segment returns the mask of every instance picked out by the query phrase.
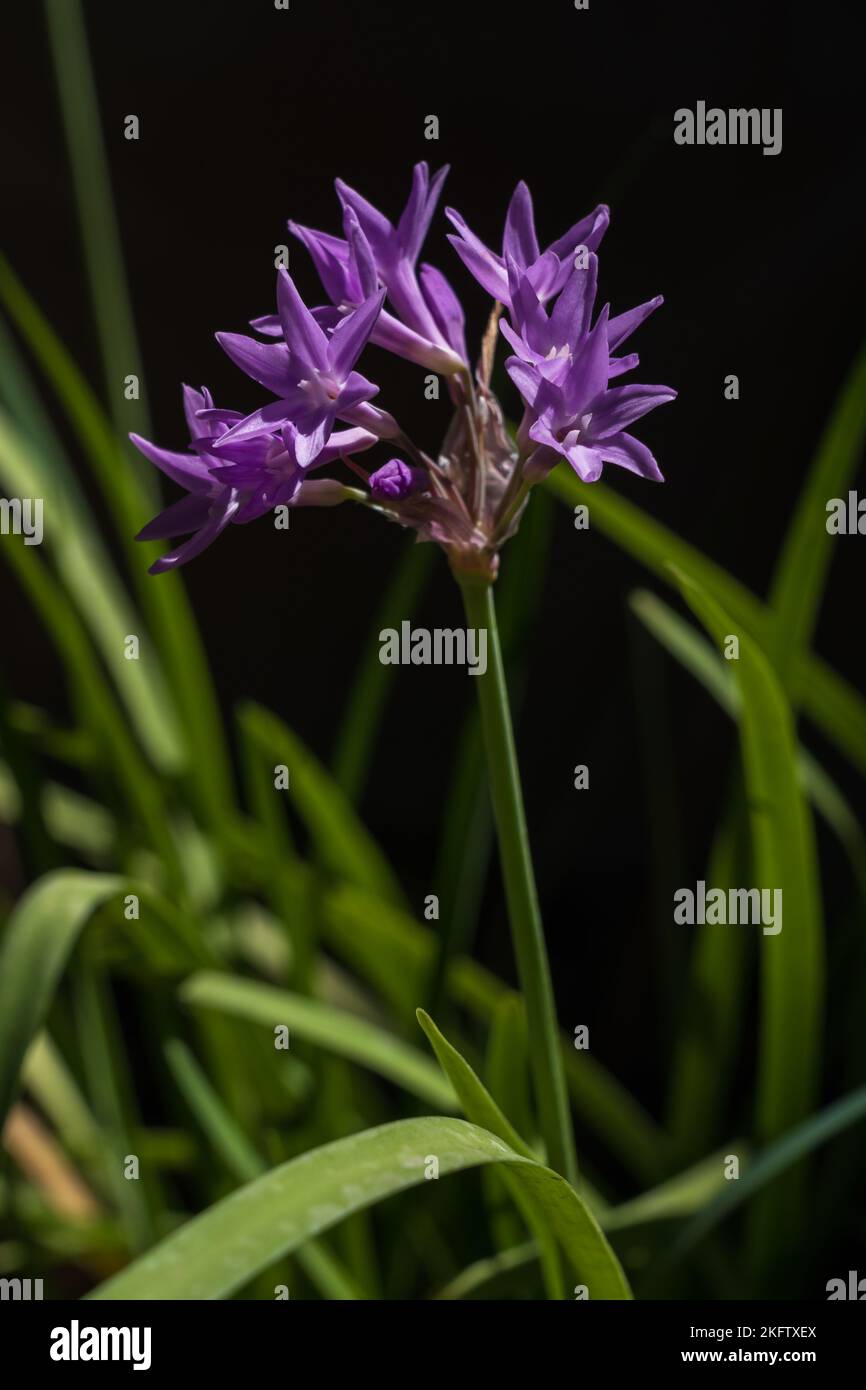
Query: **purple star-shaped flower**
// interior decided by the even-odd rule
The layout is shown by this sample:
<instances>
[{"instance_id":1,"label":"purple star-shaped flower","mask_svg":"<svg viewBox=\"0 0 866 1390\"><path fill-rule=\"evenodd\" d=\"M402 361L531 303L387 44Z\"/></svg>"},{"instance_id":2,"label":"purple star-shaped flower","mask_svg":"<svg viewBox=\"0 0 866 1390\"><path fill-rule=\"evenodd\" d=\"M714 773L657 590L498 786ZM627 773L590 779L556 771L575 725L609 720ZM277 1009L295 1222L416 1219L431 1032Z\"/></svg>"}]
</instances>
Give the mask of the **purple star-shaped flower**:
<instances>
[{"instance_id":1,"label":"purple star-shaped flower","mask_svg":"<svg viewBox=\"0 0 866 1390\"><path fill-rule=\"evenodd\" d=\"M312 311L320 324L333 327L344 313L358 306L379 287L379 273L372 250L353 208L346 203L343 217L345 240L289 221L289 228L303 243L309 252L324 287L336 308L325 307ZM370 341L376 345L438 373L449 375L465 368L466 354L462 308L449 286L439 286L435 269L426 265L422 267L422 290L426 286L431 312L437 312L438 333L435 341L410 327L394 314L383 308L372 330ZM278 316L265 316L252 321L252 326L262 333L280 336L282 331Z\"/></svg>"},{"instance_id":2,"label":"purple star-shaped flower","mask_svg":"<svg viewBox=\"0 0 866 1390\"><path fill-rule=\"evenodd\" d=\"M606 462L621 466L658 482L663 478L651 451L624 428L657 406L675 398L676 392L667 387L631 384L610 388L608 381L637 364L637 355L610 360L611 334L619 344L655 306L655 301L609 323L608 305L601 311L594 326L590 326L596 290L596 260L592 256L585 268L574 268L549 317L531 282L529 272L520 270L513 260L508 263L513 325L503 324L501 329L518 354L506 361L506 369L529 409L520 430L523 453L530 453L524 474L531 481L543 476L563 456L585 482L597 481ZM530 442L540 446L532 452Z\"/></svg>"},{"instance_id":3,"label":"purple star-shaped flower","mask_svg":"<svg viewBox=\"0 0 866 1390\"><path fill-rule=\"evenodd\" d=\"M168 506L139 532L136 539L142 541L172 538L192 532L191 538L156 561L149 569L154 575L179 567L202 553L230 523L246 524L281 504L304 505L326 505L345 496L347 491L334 483L343 496L305 481L307 470L298 464L295 434L291 426L282 436L260 435L237 442L230 450L216 453L216 447L242 418L240 412L215 408L209 391L183 386L184 410L190 434L190 453L166 450L133 433L129 437L144 456L189 494ZM376 443L376 436L359 428L334 434L315 461L316 468L348 454L358 452Z\"/></svg>"},{"instance_id":4,"label":"purple star-shaped flower","mask_svg":"<svg viewBox=\"0 0 866 1390\"><path fill-rule=\"evenodd\" d=\"M410 197L396 227L361 195L340 180L336 180L337 191L344 208L351 209L371 250L379 278L387 288L389 299L402 323L420 337L448 354L445 370L455 371L464 367L467 359L464 335L464 314L458 299L442 272L428 264L422 265L419 280L416 264L433 215L448 168L444 165L431 180L427 162L421 162L414 167Z\"/></svg>"},{"instance_id":5,"label":"purple star-shaped flower","mask_svg":"<svg viewBox=\"0 0 866 1390\"><path fill-rule=\"evenodd\" d=\"M138 448L188 492L143 530L141 539L192 534L152 568L169 570L200 553L228 524L245 522L279 505L328 507L351 497L445 548L454 570L493 579L501 549L517 529L531 488L564 457L584 481L595 481L609 462L655 480L662 477L651 451L628 430L637 419L677 395L669 387L615 383L640 362L635 352L612 356L663 299L659 296L611 320L608 305L595 317L598 269L597 249L609 222L608 209L602 204L542 252L538 242L529 190L519 182L507 210L501 255L484 245L454 210L446 210L458 233L449 237L470 272L498 301L490 316L474 373L467 363L463 310L445 276L419 258L446 172L415 165L409 201L395 224L346 183L335 183L343 211L343 238L290 222L290 230L305 244L332 303L308 309L287 271L277 274L277 313L251 321L260 338L222 332L216 336L231 360L276 398L249 414L215 408L207 392L184 391L192 442L188 454L173 453L134 436ZM426 453L387 412L372 403L380 388L354 369L368 341L445 377L453 411L437 454ZM526 407L514 439L491 384L500 332L513 351L505 366ZM386 440L404 454L367 473L351 455ZM365 490L309 473L338 459L364 481Z\"/></svg>"},{"instance_id":6,"label":"purple star-shaped flower","mask_svg":"<svg viewBox=\"0 0 866 1390\"><path fill-rule=\"evenodd\" d=\"M562 289L571 271L576 253L581 246L589 252L596 252L609 223L609 208L601 204L541 253L536 233L531 196L527 186L522 180L516 187L508 208L505 224L502 256L491 250L473 233L459 213L454 208L445 208L446 215L456 228L458 235L449 235L449 240L472 275L494 298L507 306L511 300L507 263L510 258L527 279L543 303Z\"/></svg>"},{"instance_id":7,"label":"purple star-shaped flower","mask_svg":"<svg viewBox=\"0 0 866 1390\"><path fill-rule=\"evenodd\" d=\"M302 469L323 452L338 417L374 431L387 430L390 417L363 407L380 389L352 369L368 340L383 303L385 290L375 291L356 309L340 318L329 336L304 303L287 271L278 271L277 301L284 342L262 343L242 335L221 333L216 336L224 350L243 371L278 396L278 400L251 413L231 428L216 446L220 451L240 440L278 431L291 424L295 426L297 461Z\"/></svg>"}]
</instances>

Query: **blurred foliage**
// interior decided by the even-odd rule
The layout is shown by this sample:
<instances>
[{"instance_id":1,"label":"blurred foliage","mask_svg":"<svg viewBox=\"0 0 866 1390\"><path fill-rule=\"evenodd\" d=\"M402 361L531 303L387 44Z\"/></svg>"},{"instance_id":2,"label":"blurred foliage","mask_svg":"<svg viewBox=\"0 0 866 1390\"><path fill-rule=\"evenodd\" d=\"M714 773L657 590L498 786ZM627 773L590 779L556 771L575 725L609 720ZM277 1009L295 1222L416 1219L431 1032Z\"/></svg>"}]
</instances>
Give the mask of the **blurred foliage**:
<instances>
[{"instance_id":1,"label":"blurred foliage","mask_svg":"<svg viewBox=\"0 0 866 1390\"><path fill-rule=\"evenodd\" d=\"M0 1189L0 1274L45 1278L48 1297L76 1297L104 1284L104 1296L273 1298L283 1284L294 1298L571 1297L574 1283L617 1297L754 1296L802 1293L801 1272L818 1266L856 1189L863 1160L863 1048L851 1048L848 1070L835 1067L864 983L865 839L853 810L806 740L814 728L860 773L866 772L866 705L810 648L831 562L823 502L851 485L866 434L866 353L854 365L821 441L766 601L609 488L557 472L547 490L569 506L589 503L593 526L687 602L678 610L649 590L633 595L633 610L663 648L740 726L739 766L722 801L707 880L714 884L773 883L784 890L784 939L698 928L674 1033L667 1113L653 1117L598 1060L561 1037L580 1153L588 1141L594 1162L576 1190L544 1166L529 1083L522 1000L473 957L473 938L492 841L477 718L471 714L457 747L439 854L444 920L437 931L413 917L394 867L355 810L382 727L393 671L370 658L359 672L329 770L275 712L246 703L226 729L180 575L147 579L151 548L130 543L152 509L152 487L70 354L7 262L0 260L0 490L44 499L49 525L41 548L2 536L2 554L53 646L72 717L66 726L16 696L12 675L0 685L0 812L34 881L17 903L0 902L0 1119L6 1121ZM98 332L107 359L138 360L78 3L47 5ZM554 506L542 492L506 556L502 584L502 633L511 687L519 706L527 635L540 602ZM813 813L837 836L849 864L848 914L825 923ZM416 610L436 556L413 548L397 570L371 630ZM851 941L852 979L824 973L825 954ZM743 1000L756 973L757 1044L749 1038ZM90 494L105 502L114 535L101 536ZM59 409L75 442L75 460L50 421ZM140 634L141 660L124 660L123 637ZM275 794L273 767L290 767L290 792ZM728 633L740 635L740 661L721 659ZM431 1157L452 1181L424 1186ZM740 1183L724 1181L729 1154L741 1159ZM830 1171L817 1204L807 1192Z\"/></svg>"}]
</instances>

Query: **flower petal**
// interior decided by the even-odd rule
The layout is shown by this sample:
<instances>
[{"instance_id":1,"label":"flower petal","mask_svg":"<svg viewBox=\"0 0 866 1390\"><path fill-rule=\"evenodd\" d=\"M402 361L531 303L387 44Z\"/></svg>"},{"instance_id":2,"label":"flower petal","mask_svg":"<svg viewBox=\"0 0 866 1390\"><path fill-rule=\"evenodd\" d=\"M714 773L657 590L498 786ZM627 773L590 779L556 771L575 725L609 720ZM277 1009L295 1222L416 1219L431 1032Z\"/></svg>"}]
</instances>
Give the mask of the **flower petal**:
<instances>
[{"instance_id":1,"label":"flower petal","mask_svg":"<svg viewBox=\"0 0 866 1390\"><path fill-rule=\"evenodd\" d=\"M287 271L282 268L278 271L277 288L277 305L286 344L292 354L308 367L323 370L327 368L327 337L303 301Z\"/></svg>"},{"instance_id":2,"label":"flower petal","mask_svg":"<svg viewBox=\"0 0 866 1390\"><path fill-rule=\"evenodd\" d=\"M190 492L198 494L209 494L212 490L212 480L206 465L196 454L175 452L158 447L135 433L131 433L129 437L131 441L147 459L169 477Z\"/></svg>"},{"instance_id":3,"label":"flower petal","mask_svg":"<svg viewBox=\"0 0 866 1390\"><path fill-rule=\"evenodd\" d=\"M329 341L327 351L329 367L336 379L341 382L348 376L367 342L381 310L386 291L382 289L372 294L360 307L345 316L335 328Z\"/></svg>"},{"instance_id":4,"label":"flower petal","mask_svg":"<svg viewBox=\"0 0 866 1390\"><path fill-rule=\"evenodd\" d=\"M357 282L357 294L351 297L347 296L345 301L355 303L368 298L377 291L379 283L378 273L372 250L355 213L352 208L347 207L344 212L344 227L355 272L353 280Z\"/></svg>"},{"instance_id":5,"label":"flower petal","mask_svg":"<svg viewBox=\"0 0 866 1390\"><path fill-rule=\"evenodd\" d=\"M465 363L467 359L465 340L465 317L461 303L445 276L434 266L426 263L421 266L420 275L421 287L429 308L443 337L460 361Z\"/></svg>"},{"instance_id":6,"label":"flower petal","mask_svg":"<svg viewBox=\"0 0 866 1390\"><path fill-rule=\"evenodd\" d=\"M619 376L635 368L639 365L639 357L637 353L631 353L619 358L610 357L609 366L609 380Z\"/></svg>"},{"instance_id":7,"label":"flower petal","mask_svg":"<svg viewBox=\"0 0 866 1390\"><path fill-rule=\"evenodd\" d=\"M516 357L507 359L505 365L509 376L526 403L534 408L536 404L541 388L544 383L537 369Z\"/></svg>"},{"instance_id":8,"label":"flower petal","mask_svg":"<svg viewBox=\"0 0 866 1390\"><path fill-rule=\"evenodd\" d=\"M658 406L675 399L677 392L663 385L654 386L633 383L606 390L586 407L592 412L591 433L595 440L605 439L632 423Z\"/></svg>"},{"instance_id":9,"label":"flower petal","mask_svg":"<svg viewBox=\"0 0 866 1390\"><path fill-rule=\"evenodd\" d=\"M209 497L193 494L188 494L166 508L140 530L135 537L136 541L145 541L170 538L196 530L206 522L212 502Z\"/></svg>"},{"instance_id":10,"label":"flower petal","mask_svg":"<svg viewBox=\"0 0 866 1390\"><path fill-rule=\"evenodd\" d=\"M566 344L573 345L585 338L589 330L597 289L598 258L593 254L589 254L586 267L573 269L553 308L550 318L550 334L553 343L559 345Z\"/></svg>"},{"instance_id":11,"label":"flower petal","mask_svg":"<svg viewBox=\"0 0 866 1390\"><path fill-rule=\"evenodd\" d=\"M298 392L289 397L271 403L258 409L245 417L226 434L214 442L213 453L217 457L237 440L251 438L257 435L275 433L285 426L302 410L308 408L308 401L303 392Z\"/></svg>"},{"instance_id":12,"label":"flower petal","mask_svg":"<svg viewBox=\"0 0 866 1390\"><path fill-rule=\"evenodd\" d=\"M381 270L383 260L387 259L394 230L389 220L355 190L338 178L334 183L341 204L352 208L369 242Z\"/></svg>"},{"instance_id":13,"label":"flower petal","mask_svg":"<svg viewBox=\"0 0 866 1390\"><path fill-rule=\"evenodd\" d=\"M663 296L656 296L655 298L633 309L611 319L609 326L609 342L611 350L615 349L649 317L651 313L663 303Z\"/></svg>"},{"instance_id":14,"label":"flower petal","mask_svg":"<svg viewBox=\"0 0 866 1390\"><path fill-rule=\"evenodd\" d=\"M149 573L156 574L178 568L203 552L221 533L233 518L240 507L240 501L232 490L226 489L224 495L212 506L209 519L187 542L155 562L150 568Z\"/></svg>"},{"instance_id":15,"label":"flower petal","mask_svg":"<svg viewBox=\"0 0 866 1390\"><path fill-rule=\"evenodd\" d=\"M329 234L289 221L288 226L290 232L302 242L310 255L325 290L335 304L352 302L358 289L351 272L349 247L347 241Z\"/></svg>"},{"instance_id":16,"label":"flower petal","mask_svg":"<svg viewBox=\"0 0 866 1390\"><path fill-rule=\"evenodd\" d=\"M249 321L251 327L261 334L271 337L282 338L282 325L277 314L263 315Z\"/></svg>"},{"instance_id":17,"label":"flower petal","mask_svg":"<svg viewBox=\"0 0 866 1390\"><path fill-rule=\"evenodd\" d=\"M512 258L521 269L526 268L538 260L540 253L535 228L531 195L525 182L521 180L517 185L510 201L507 213L503 241L503 255L506 263Z\"/></svg>"},{"instance_id":18,"label":"flower petal","mask_svg":"<svg viewBox=\"0 0 866 1390\"><path fill-rule=\"evenodd\" d=\"M198 417L198 411L213 407L212 395L204 386L200 392L188 386L184 385L182 389L183 395L184 412L191 439L196 439L208 433L207 429L203 427Z\"/></svg>"},{"instance_id":19,"label":"flower petal","mask_svg":"<svg viewBox=\"0 0 866 1390\"><path fill-rule=\"evenodd\" d=\"M643 442L627 433L619 433L600 441L596 449L605 461L625 468L647 479L662 482L664 478L652 453Z\"/></svg>"},{"instance_id":20,"label":"flower petal","mask_svg":"<svg viewBox=\"0 0 866 1390\"><path fill-rule=\"evenodd\" d=\"M469 271L481 286L495 299L506 304L510 302L509 298L508 279L504 264L501 260L486 248L474 245L450 233L447 238Z\"/></svg>"},{"instance_id":21,"label":"flower petal","mask_svg":"<svg viewBox=\"0 0 866 1390\"><path fill-rule=\"evenodd\" d=\"M215 336L222 349L243 372L275 395L282 396L296 384L297 377L292 375L289 352L284 342L263 343L244 335L224 332L218 332Z\"/></svg>"},{"instance_id":22,"label":"flower petal","mask_svg":"<svg viewBox=\"0 0 866 1390\"><path fill-rule=\"evenodd\" d=\"M608 305L602 310L593 328L587 337L580 351L575 353L572 365L561 381L563 418L573 418L590 408L589 403L604 391L608 379L609 355L607 333Z\"/></svg>"},{"instance_id":23,"label":"flower petal","mask_svg":"<svg viewBox=\"0 0 866 1390\"><path fill-rule=\"evenodd\" d=\"M593 211L575 224L561 237L547 248L567 264L573 261L574 253L578 246L585 245L589 251L596 251L607 229L610 219L610 211L608 205L600 204Z\"/></svg>"}]
</instances>

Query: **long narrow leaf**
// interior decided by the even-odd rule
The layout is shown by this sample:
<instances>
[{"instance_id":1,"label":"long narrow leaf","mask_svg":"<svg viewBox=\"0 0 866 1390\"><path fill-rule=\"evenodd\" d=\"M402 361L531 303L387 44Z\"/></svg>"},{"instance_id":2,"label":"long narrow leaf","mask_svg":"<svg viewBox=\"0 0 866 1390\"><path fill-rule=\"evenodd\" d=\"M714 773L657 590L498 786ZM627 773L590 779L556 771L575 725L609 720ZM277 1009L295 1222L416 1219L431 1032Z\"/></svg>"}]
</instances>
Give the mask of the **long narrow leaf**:
<instances>
[{"instance_id":1,"label":"long narrow leaf","mask_svg":"<svg viewBox=\"0 0 866 1390\"><path fill-rule=\"evenodd\" d=\"M323 906L323 930L328 941L404 1018L409 1012L406 1002L420 997L437 946L433 933L399 909L348 885L329 894ZM566 1075L572 1102L583 1123L600 1136L625 1166L643 1181L655 1181L669 1164L668 1139L614 1076L586 1052L575 1051L571 1040L563 1036ZM487 1023L509 988L478 963L464 956L452 961L447 982L452 999L474 1016Z\"/></svg>"},{"instance_id":2,"label":"long narrow leaf","mask_svg":"<svg viewBox=\"0 0 866 1390\"><path fill-rule=\"evenodd\" d=\"M119 431L130 428L149 435L149 424L144 383L126 277L119 229L116 218L82 8L80 0L46 0L47 26L55 68L63 128L68 147L91 292L109 399L114 403L121 399L120 387L123 376L135 373L141 386L133 413L125 412L128 423L122 418L122 407L113 412Z\"/></svg>"},{"instance_id":3,"label":"long narrow leaf","mask_svg":"<svg viewBox=\"0 0 866 1390\"><path fill-rule=\"evenodd\" d=\"M379 661L379 631L391 627L399 628L401 620L412 618L436 557L436 547L431 544L408 544L394 571L376 614L358 671L346 701L346 712L341 725L332 761L334 778L348 799L356 804L364 788L388 695L394 681L396 668Z\"/></svg>"},{"instance_id":4,"label":"long narrow leaf","mask_svg":"<svg viewBox=\"0 0 866 1390\"><path fill-rule=\"evenodd\" d=\"M100 538L73 477L63 461L33 447L13 425L5 411L0 411L0 482L8 496L40 500L43 507L45 552L53 559L59 575L99 647L107 667L124 700L135 729L155 766L166 773L176 771L183 762L182 741L157 657L139 620L117 579ZM130 633L140 640L139 660L125 659L125 640Z\"/></svg>"},{"instance_id":5,"label":"long narrow leaf","mask_svg":"<svg viewBox=\"0 0 866 1390\"><path fill-rule=\"evenodd\" d=\"M590 509L592 524L668 584L673 582L674 567L690 575L718 600L733 619L763 643L770 639L773 612L735 578L657 521L601 483L583 484L564 463L551 474L546 485L567 505L586 504ZM866 774L866 702L850 685L817 656L803 653L792 673L792 698L859 769Z\"/></svg>"},{"instance_id":6,"label":"long narrow leaf","mask_svg":"<svg viewBox=\"0 0 866 1390\"><path fill-rule=\"evenodd\" d=\"M420 1008L416 1013L421 1027L429 1041L444 1073L451 1082L466 1118L502 1139L512 1150L531 1160L536 1156L517 1132L467 1062L442 1034L428 1015ZM555 1235L546 1222L544 1212L508 1170L504 1170L501 1176L515 1204L522 1215L530 1232L537 1241L549 1296L561 1300L564 1296Z\"/></svg>"},{"instance_id":7,"label":"long narrow leaf","mask_svg":"<svg viewBox=\"0 0 866 1390\"><path fill-rule=\"evenodd\" d=\"M454 1108L454 1094L436 1067L424 1056L391 1034L364 1020L328 1005L257 982L216 973L202 972L190 977L181 990L181 997L188 1006L215 1010L274 1028L283 1024L300 1038L332 1054L352 1060L403 1087L411 1094L446 1111Z\"/></svg>"},{"instance_id":8,"label":"long narrow leaf","mask_svg":"<svg viewBox=\"0 0 866 1390\"><path fill-rule=\"evenodd\" d=\"M289 781L288 796L307 826L321 860L333 872L379 895L387 901L402 902L402 894L393 872L373 839L364 827L336 782L285 722L260 705L248 704L243 707L239 716L250 741L254 742L273 779L275 767L282 765L288 769ZM274 790L275 799L282 794Z\"/></svg>"},{"instance_id":9,"label":"long narrow leaf","mask_svg":"<svg viewBox=\"0 0 866 1390\"><path fill-rule=\"evenodd\" d=\"M630 598L630 607L658 640L709 692L731 718L738 718L740 706L739 690L731 666L698 631L655 595L645 591L635 591ZM800 784L814 807L838 837L850 860L852 871L866 899L866 837L850 804L839 787L807 749L800 745L797 752L797 767Z\"/></svg>"},{"instance_id":10,"label":"long narrow leaf","mask_svg":"<svg viewBox=\"0 0 866 1390\"><path fill-rule=\"evenodd\" d=\"M834 546L839 542L828 532L826 504L831 498L843 496L847 503L847 492L861 461L866 433L866 349L864 345L849 372L827 424L787 534L771 587L770 602L774 617L771 645L775 669L785 686L811 645Z\"/></svg>"},{"instance_id":11,"label":"long narrow leaf","mask_svg":"<svg viewBox=\"0 0 866 1390\"><path fill-rule=\"evenodd\" d=\"M426 1117L396 1122L337 1141L292 1160L220 1202L170 1236L135 1263L95 1291L94 1298L121 1300L213 1299L227 1296L272 1262L350 1215L403 1190L423 1184L435 1157L440 1177L488 1163L507 1164L547 1213L576 1274L594 1299L628 1299L631 1291L597 1224L564 1179L542 1166L517 1155L496 1137L462 1120Z\"/></svg>"},{"instance_id":12,"label":"long narrow leaf","mask_svg":"<svg viewBox=\"0 0 866 1390\"><path fill-rule=\"evenodd\" d=\"M812 823L797 777L795 733L790 709L767 659L747 633L741 633L735 668L742 698L741 731L743 762L751 816L754 866L759 888L781 893L782 915L779 934L761 934L761 1003L756 1122L759 1140L767 1144L808 1115L817 1092L822 1044L824 961L820 892ZM720 647L734 629L731 617L690 578L680 576L684 597ZM771 1204L765 1204L766 1224L782 1236L799 1191L793 1179Z\"/></svg>"},{"instance_id":13,"label":"long narrow leaf","mask_svg":"<svg viewBox=\"0 0 866 1390\"><path fill-rule=\"evenodd\" d=\"M0 941L0 1129L13 1099L24 1059L46 1016L58 982L77 937L97 908L119 893L123 881L114 875L97 875L75 870L62 870L45 876L27 892L13 913Z\"/></svg>"},{"instance_id":14,"label":"long narrow leaf","mask_svg":"<svg viewBox=\"0 0 866 1390\"><path fill-rule=\"evenodd\" d=\"M832 1138L866 1118L866 1085L835 1102L780 1137L758 1155L745 1169L736 1182L727 1183L723 1192L715 1201L698 1213L679 1235L671 1250L671 1261L681 1258L701 1242L711 1230L775 1179L786 1173L794 1165Z\"/></svg>"},{"instance_id":15,"label":"long narrow leaf","mask_svg":"<svg viewBox=\"0 0 866 1390\"><path fill-rule=\"evenodd\" d=\"M119 440L75 361L5 259L0 254L0 301L47 377L83 447L112 512L137 591L147 630L152 634L177 703L190 751L189 776L202 810L218 828L226 828L232 799L231 775L220 716L200 639L179 574L151 577L145 571L160 549L156 544L136 544L134 536L153 513L152 495L131 463L132 448Z\"/></svg>"},{"instance_id":16,"label":"long narrow leaf","mask_svg":"<svg viewBox=\"0 0 866 1390\"><path fill-rule=\"evenodd\" d=\"M251 1182L266 1172L266 1164L229 1113L189 1049L176 1037L166 1044L166 1056L177 1084L215 1151L219 1153L231 1173L241 1182ZM317 1241L300 1247L297 1252L298 1262L325 1298L339 1300L353 1300L360 1296L354 1282L328 1247Z\"/></svg>"}]
</instances>

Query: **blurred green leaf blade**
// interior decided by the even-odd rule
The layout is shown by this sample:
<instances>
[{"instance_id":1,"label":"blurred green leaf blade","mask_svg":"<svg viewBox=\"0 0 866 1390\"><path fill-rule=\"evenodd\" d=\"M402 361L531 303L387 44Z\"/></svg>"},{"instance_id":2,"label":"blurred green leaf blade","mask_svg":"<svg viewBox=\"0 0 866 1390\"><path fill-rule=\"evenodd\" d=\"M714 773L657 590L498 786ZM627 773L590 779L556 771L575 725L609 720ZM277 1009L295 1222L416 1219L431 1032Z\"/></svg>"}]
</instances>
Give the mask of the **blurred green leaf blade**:
<instances>
[{"instance_id":1,"label":"blurred green leaf blade","mask_svg":"<svg viewBox=\"0 0 866 1390\"><path fill-rule=\"evenodd\" d=\"M352 1214L401 1191L424 1184L430 1156L436 1157L440 1177L485 1164L506 1164L547 1213L570 1257L577 1275L589 1288L591 1299L628 1299L631 1292L599 1229L564 1179L538 1164L518 1156L499 1139L476 1126L457 1119L426 1117L395 1122L342 1139L289 1161L202 1213L93 1293L92 1297L117 1300L213 1299L227 1296L280 1256Z\"/></svg>"}]
</instances>

